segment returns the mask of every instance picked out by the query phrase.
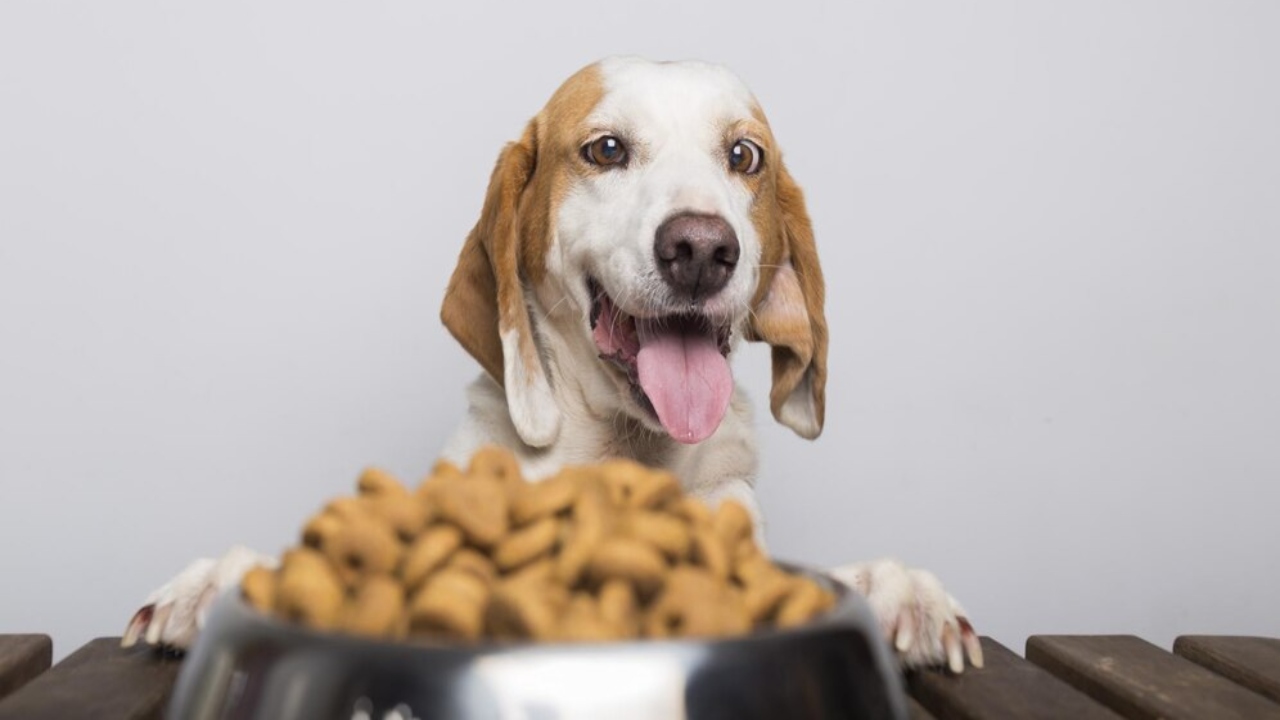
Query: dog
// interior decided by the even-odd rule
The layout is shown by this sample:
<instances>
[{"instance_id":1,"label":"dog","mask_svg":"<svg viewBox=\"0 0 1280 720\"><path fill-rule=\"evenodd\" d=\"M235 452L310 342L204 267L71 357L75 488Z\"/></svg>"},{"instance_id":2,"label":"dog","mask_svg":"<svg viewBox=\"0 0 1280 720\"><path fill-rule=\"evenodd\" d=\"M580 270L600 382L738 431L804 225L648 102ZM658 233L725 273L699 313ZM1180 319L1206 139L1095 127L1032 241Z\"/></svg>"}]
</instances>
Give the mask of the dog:
<instances>
[{"instance_id":1,"label":"dog","mask_svg":"<svg viewBox=\"0 0 1280 720\"><path fill-rule=\"evenodd\" d=\"M713 504L731 498L750 509L759 535L763 526L754 493L757 464L750 403L732 378L729 359L742 342L766 342L772 349L771 415L807 440L823 431L828 331L824 311L824 279L802 191L787 169L767 119L743 81L721 66L697 62L658 62L622 56L598 61L568 78L517 139L502 150L490 180L479 219L464 242L441 309L442 324L485 371L467 390L469 410L442 455L463 467L474 450L495 443L515 452L527 476L541 479L568 465L625 457L673 471L688 492ZM832 573L866 597L905 667L946 664L955 672L982 664L981 646L964 611L932 574L887 559L838 568ZM151 596L129 624L123 643L147 642L181 649L192 643L209 602L255 564L272 560L237 547L219 560L200 560Z\"/></svg>"}]
</instances>

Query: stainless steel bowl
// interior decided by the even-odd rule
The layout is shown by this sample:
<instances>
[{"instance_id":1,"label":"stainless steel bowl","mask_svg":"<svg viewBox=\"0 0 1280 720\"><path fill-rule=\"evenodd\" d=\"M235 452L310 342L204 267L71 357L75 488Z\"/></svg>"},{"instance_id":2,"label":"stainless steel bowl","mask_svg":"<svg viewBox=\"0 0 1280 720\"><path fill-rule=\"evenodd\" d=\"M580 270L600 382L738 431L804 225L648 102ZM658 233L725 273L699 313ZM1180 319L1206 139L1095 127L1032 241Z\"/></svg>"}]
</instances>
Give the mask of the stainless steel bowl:
<instances>
[{"instance_id":1,"label":"stainless steel bowl","mask_svg":"<svg viewBox=\"0 0 1280 720\"><path fill-rule=\"evenodd\" d=\"M463 646L381 642L307 630L265 616L246 605L235 591L219 599L180 673L168 712L169 719L372 720L791 720L907 717L900 676L868 606L861 597L821 574L788 565L837 592L835 609L804 627L719 640L651 640L604 644L546 644L516 643Z\"/></svg>"}]
</instances>

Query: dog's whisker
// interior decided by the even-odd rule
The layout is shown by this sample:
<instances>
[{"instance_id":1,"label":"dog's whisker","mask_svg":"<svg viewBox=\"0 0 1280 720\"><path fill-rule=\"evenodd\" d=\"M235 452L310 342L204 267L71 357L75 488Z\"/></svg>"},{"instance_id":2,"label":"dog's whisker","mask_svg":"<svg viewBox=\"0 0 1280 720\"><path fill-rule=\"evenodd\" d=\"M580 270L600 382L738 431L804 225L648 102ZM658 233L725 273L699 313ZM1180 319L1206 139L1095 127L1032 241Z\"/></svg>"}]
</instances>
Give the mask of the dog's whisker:
<instances>
[{"instance_id":1,"label":"dog's whisker","mask_svg":"<svg viewBox=\"0 0 1280 720\"><path fill-rule=\"evenodd\" d=\"M570 297L567 293L558 300L546 311L546 315L550 316L553 315L560 305L568 301Z\"/></svg>"}]
</instances>

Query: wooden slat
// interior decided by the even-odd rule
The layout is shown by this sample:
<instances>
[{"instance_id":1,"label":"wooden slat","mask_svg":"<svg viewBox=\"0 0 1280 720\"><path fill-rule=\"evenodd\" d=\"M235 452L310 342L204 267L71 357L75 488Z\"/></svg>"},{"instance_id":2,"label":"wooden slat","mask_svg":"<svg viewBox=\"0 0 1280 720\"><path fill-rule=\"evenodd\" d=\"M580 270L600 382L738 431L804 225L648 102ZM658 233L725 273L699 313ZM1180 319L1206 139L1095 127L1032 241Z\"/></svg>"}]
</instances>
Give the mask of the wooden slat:
<instances>
[{"instance_id":1,"label":"wooden slat","mask_svg":"<svg viewBox=\"0 0 1280 720\"><path fill-rule=\"evenodd\" d=\"M935 718L916 701L912 698L908 697L908 720L935 720Z\"/></svg>"},{"instance_id":2,"label":"wooden slat","mask_svg":"<svg viewBox=\"0 0 1280 720\"><path fill-rule=\"evenodd\" d=\"M142 720L160 717L180 665L178 661L161 657L148 648L120 649L120 638L100 638L90 642L15 693L0 702L0 720L33 720L46 718L62 720Z\"/></svg>"},{"instance_id":3,"label":"wooden slat","mask_svg":"<svg viewBox=\"0 0 1280 720\"><path fill-rule=\"evenodd\" d=\"M1280 702L1280 638L1273 638L1238 636L1183 636L1176 639L1174 646L1175 653L1274 701Z\"/></svg>"},{"instance_id":4,"label":"wooden slat","mask_svg":"<svg viewBox=\"0 0 1280 720\"><path fill-rule=\"evenodd\" d=\"M982 669L968 668L960 676L951 676L938 671L912 673L908 677L909 693L939 720L978 720L1007 718L1081 720L1119 720L1119 716L1040 668L1019 657L1012 651L989 638L981 638L985 663Z\"/></svg>"},{"instance_id":5,"label":"wooden slat","mask_svg":"<svg viewBox=\"0 0 1280 720\"><path fill-rule=\"evenodd\" d=\"M1236 719L1245 720L1280 720L1280 706L1189 661L1167 652L1135 636L1032 636L1027 642L1027 658L1128 718L1166 718L1170 720Z\"/></svg>"},{"instance_id":6,"label":"wooden slat","mask_svg":"<svg viewBox=\"0 0 1280 720\"><path fill-rule=\"evenodd\" d=\"M0 700L12 693L49 668L52 661L52 641L48 635L25 634L21 635L0 635Z\"/></svg>"}]
</instances>

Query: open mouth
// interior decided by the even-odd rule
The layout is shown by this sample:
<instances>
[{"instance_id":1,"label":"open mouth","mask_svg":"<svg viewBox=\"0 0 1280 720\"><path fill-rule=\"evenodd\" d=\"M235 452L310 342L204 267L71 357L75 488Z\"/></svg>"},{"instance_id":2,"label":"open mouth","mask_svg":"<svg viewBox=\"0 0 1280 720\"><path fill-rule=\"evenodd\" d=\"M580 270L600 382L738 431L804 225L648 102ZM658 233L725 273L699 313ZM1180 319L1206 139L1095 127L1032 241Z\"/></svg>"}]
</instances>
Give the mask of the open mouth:
<instances>
[{"instance_id":1,"label":"open mouth","mask_svg":"<svg viewBox=\"0 0 1280 720\"><path fill-rule=\"evenodd\" d=\"M651 317L636 317L623 312L596 281L587 279L592 302L589 319L600 358L611 363L628 378L633 396L639 405L654 416L673 439L685 443L697 443L714 434L726 412L734 388L728 361L730 327L696 311Z\"/></svg>"}]
</instances>

